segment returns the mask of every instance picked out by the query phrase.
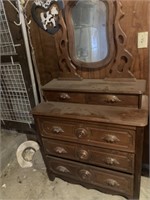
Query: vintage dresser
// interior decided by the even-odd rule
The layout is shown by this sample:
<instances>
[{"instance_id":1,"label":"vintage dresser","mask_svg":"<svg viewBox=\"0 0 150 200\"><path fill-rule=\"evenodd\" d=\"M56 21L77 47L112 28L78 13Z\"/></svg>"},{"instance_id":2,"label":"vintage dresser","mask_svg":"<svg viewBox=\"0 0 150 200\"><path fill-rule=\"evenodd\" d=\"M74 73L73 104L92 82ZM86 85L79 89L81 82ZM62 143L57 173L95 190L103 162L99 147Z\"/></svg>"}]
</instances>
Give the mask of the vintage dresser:
<instances>
[{"instance_id":1,"label":"vintage dresser","mask_svg":"<svg viewBox=\"0 0 150 200\"><path fill-rule=\"evenodd\" d=\"M32 111L35 121L38 139L41 147L41 151L47 168L47 172L50 179L54 180L55 176L63 179L72 183L78 183L88 188L94 188L107 193L114 194L118 194L130 199L138 199L140 190L141 166L144 128L147 124L148 112L148 100L145 94L146 80L137 80L130 71L132 64L132 56L125 48L126 36L119 24L120 19L123 15L119 1L112 0L62 1L34 1L32 8L32 15L34 19L41 28L54 36L56 44L59 63L59 73L58 78L54 79L42 87L43 95L45 101L36 106ZM86 77L86 72L91 73L96 69L99 73L102 68L106 68L106 77L102 79ZM78 73L80 68L84 69L84 78Z\"/></svg>"}]
</instances>

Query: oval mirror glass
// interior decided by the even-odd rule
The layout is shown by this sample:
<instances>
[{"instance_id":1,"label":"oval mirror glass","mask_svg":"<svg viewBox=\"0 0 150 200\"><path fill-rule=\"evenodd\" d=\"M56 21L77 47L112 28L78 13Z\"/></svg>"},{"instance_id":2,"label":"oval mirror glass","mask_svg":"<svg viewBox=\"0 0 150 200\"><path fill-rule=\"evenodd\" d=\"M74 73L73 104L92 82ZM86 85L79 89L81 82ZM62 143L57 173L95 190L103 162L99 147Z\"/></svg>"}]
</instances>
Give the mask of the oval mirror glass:
<instances>
[{"instance_id":1,"label":"oval mirror glass","mask_svg":"<svg viewBox=\"0 0 150 200\"><path fill-rule=\"evenodd\" d=\"M79 0L76 4L72 9L72 17L74 34L74 38L75 58L80 61L88 63L96 62L101 61L107 57L108 53L107 29L106 27L107 21L107 7L105 3L101 0Z\"/></svg>"}]
</instances>

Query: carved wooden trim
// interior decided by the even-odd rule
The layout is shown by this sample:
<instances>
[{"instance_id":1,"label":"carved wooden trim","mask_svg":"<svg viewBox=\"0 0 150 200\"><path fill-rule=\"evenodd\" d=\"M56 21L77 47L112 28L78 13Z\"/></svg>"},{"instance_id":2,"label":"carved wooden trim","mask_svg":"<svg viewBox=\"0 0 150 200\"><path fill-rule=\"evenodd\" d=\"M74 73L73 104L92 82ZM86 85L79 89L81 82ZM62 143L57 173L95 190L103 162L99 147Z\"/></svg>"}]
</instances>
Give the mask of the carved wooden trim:
<instances>
[{"instance_id":1,"label":"carved wooden trim","mask_svg":"<svg viewBox=\"0 0 150 200\"><path fill-rule=\"evenodd\" d=\"M132 63L133 58L130 52L125 49L126 41L127 37L120 25L120 21L124 14L122 11L122 4L117 0L100 0L107 4L109 12L108 17L108 42L110 50L109 49L109 54L107 58L101 61L92 63L86 63L81 61L77 61L74 57L75 53L73 49L73 43L74 39L72 22L70 21L71 15L71 10L78 0L69 1L69 0L65 1L66 5L64 11L63 9L64 7L63 0L47 0L43 2L42 0L35 0L33 4L32 11L33 18L36 22L41 28L49 33L54 35L59 63L60 70L59 73L59 79L70 79L81 80L81 77L77 74L76 69L78 67L86 67L91 69L101 67L108 67L111 61L112 65L108 73L107 79L116 78L118 79L123 78L129 80L136 80L130 70ZM41 22L38 21L41 16ZM45 13L41 15L41 12ZM52 18L49 17L52 15Z\"/></svg>"},{"instance_id":2,"label":"carved wooden trim","mask_svg":"<svg viewBox=\"0 0 150 200\"><path fill-rule=\"evenodd\" d=\"M135 79L133 74L131 73L130 69L132 65L133 58L131 53L125 49L126 41L127 37L123 30L122 29L119 22L120 22L121 18L125 15L122 10L122 5L120 1L114 0L114 5L116 9L116 14L114 22L115 39L116 49L116 54L115 58L114 63L111 68L109 72L109 77L114 78L131 78Z\"/></svg>"},{"instance_id":3,"label":"carved wooden trim","mask_svg":"<svg viewBox=\"0 0 150 200\"><path fill-rule=\"evenodd\" d=\"M59 61L59 65L60 69L59 79L79 79L80 81L81 77L76 73L76 68L73 64L69 56L68 50L68 46L67 31L66 24L65 24L62 12L61 10L59 13L59 22L60 28L58 34L55 34L55 40L57 52Z\"/></svg>"}]
</instances>

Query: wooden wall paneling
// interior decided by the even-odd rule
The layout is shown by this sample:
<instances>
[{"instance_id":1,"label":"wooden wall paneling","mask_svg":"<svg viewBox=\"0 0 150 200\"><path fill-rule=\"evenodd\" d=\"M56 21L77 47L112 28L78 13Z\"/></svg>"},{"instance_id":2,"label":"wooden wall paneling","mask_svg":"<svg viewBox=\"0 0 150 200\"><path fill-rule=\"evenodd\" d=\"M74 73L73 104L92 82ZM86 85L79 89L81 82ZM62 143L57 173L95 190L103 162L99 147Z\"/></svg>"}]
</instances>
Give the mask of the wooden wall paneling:
<instances>
[{"instance_id":1,"label":"wooden wall paneling","mask_svg":"<svg viewBox=\"0 0 150 200\"><path fill-rule=\"evenodd\" d=\"M56 48L54 38L53 36L40 29L34 21L31 15L31 7L33 2L31 0L28 5L26 10L27 14L28 20L31 20L30 29L30 35L32 43L35 53L36 60L37 66L39 73L41 84L42 85L46 84L48 82L53 78L57 77L58 75L58 58L56 52Z\"/></svg>"},{"instance_id":2,"label":"wooden wall paneling","mask_svg":"<svg viewBox=\"0 0 150 200\"><path fill-rule=\"evenodd\" d=\"M136 0L133 1L121 0L123 6L122 7L123 11L126 15L120 20L122 20L121 24L122 28L126 34L127 36L127 41L126 48L130 51L133 56L133 64L131 67L131 71L135 76L138 79L146 79L147 81L147 88L146 93L148 94L148 85L149 78L148 76L149 72L148 53L148 48L142 49L138 49L137 46L138 32L142 32L149 31L149 22L148 18L149 8L149 1L145 0L142 1Z\"/></svg>"}]
</instances>

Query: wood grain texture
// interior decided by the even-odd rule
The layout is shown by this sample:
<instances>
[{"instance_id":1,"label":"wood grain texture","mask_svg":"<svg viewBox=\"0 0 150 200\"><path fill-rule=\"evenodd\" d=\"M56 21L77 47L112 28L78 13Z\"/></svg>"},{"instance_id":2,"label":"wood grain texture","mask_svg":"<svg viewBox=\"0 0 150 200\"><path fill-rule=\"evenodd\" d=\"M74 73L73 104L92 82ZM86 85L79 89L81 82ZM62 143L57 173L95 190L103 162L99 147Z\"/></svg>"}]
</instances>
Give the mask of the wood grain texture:
<instances>
[{"instance_id":1,"label":"wood grain texture","mask_svg":"<svg viewBox=\"0 0 150 200\"><path fill-rule=\"evenodd\" d=\"M136 79L145 79L147 84L146 85L146 94L149 95L149 67L148 48L142 49L137 49L137 36L139 32L149 31L149 22L150 14L149 10L150 6L150 2L147 0L120 0L122 4L122 10L125 14L123 18L121 19L120 24L127 37L126 44L125 48L133 55L133 62L131 66L131 71ZM28 21L30 18L32 22L30 26L31 36L31 40L35 51L35 55L41 83L42 87L44 85L54 78L57 78L59 69L58 62L58 58L55 44L54 37L40 29L37 25L33 20L31 16L31 9L32 1L29 2L27 9ZM76 73L80 74L83 78L89 79L91 78L96 79L101 79L105 78L109 71L113 63L111 62L108 66L101 69L89 69L79 68ZM148 128L145 134L144 151L144 155L148 155L149 149L149 145L146 138L148 138ZM148 156L147 161L143 161L148 163Z\"/></svg>"},{"instance_id":2,"label":"wood grain texture","mask_svg":"<svg viewBox=\"0 0 150 200\"><path fill-rule=\"evenodd\" d=\"M137 79L147 79L147 88L146 92L148 95L148 49L137 49L137 36L138 32L148 31L148 9L149 1L145 0L142 1L136 0L133 1L121 0L122 5L122 9L125 14L123 18L121 19L120 24L127 37L126 45L126 49L130 51L133 56L133 64L131 67L131 71ZM40 75L41 85L43 85L52 79L57 77L58 73L58 58L56 54L56 47L54 41L54 37L40 29L35 23L32 18L30 13L31 7L31 2L27 9L28 18L32 19L31 28L31 37L34 48L37 61L38 70ZM94 70L80 68L77 72L84 78L105 78L112 64L111 62L107 67L100 69L92 69Z\"/></svg>"},{"instance_id":3,"label":"wood grain texture","mask_svg":"<svg viewBox=\"0 0 150 200\"><path fill-rule=\"evenodd\" d=\"M94 122L105 123L110 123L117 124L129 126L141 126L143 127L147 125L148 115L147 100L147 96L143 95L142 104L142 105L141 109L133 108L120 107L106 106L98 105L78 104L71 103L55 102L44 102L38 105L32 110L32 114L34 115L47 116L55 117L67 119L77 119L90 121Z\"/></svg>"}]
</instances>

